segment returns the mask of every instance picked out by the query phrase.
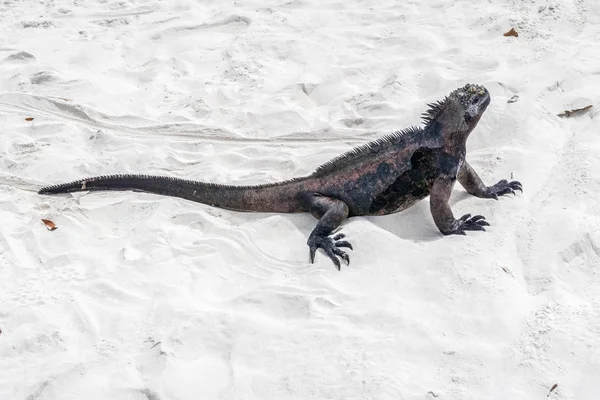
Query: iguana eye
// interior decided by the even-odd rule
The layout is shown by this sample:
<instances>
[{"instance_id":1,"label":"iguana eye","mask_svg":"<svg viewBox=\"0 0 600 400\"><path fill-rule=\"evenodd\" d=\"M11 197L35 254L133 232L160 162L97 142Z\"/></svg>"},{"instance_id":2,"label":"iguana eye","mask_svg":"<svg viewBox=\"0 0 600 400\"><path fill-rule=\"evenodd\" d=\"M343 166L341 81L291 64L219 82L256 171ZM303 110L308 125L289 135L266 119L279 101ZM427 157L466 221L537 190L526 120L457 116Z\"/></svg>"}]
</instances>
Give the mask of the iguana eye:
<instances>
[{"instance_id":1,"label":"iguana eye","mask_svg":"<svg viewBox=\"0 0 600 400\"><path fill-rule=\"evenodd\" d=\"M478 95L474 96L472 99L472 103L474 103L474 104L479 102L480 98L480 96Z\"/></svg>"}]
</instances>

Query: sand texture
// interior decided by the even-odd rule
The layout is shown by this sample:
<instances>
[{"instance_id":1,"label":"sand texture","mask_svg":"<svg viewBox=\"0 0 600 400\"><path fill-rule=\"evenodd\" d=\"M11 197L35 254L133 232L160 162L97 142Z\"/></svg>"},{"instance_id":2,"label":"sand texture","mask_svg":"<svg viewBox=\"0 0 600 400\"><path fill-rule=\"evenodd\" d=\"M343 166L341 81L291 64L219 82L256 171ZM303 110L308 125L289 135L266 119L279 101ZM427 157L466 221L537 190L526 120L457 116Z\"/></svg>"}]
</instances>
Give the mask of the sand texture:
<instances>
[{"instance_id":1,"label":"sand texture","mask_svg":"<svg viewBox=\"0 0 600 400\"><path fill-rule=\"evenodd\" d=\"M0 400L188 400L370 399L375 400L542 400L548 399L590 400L600 398L600 6L599 0L260 1L164 0L11 0L0 3L0 368ZM494 201L474 198L457 185L451 201L455 215L484 214L491 225L488 231L444 238L432 222L428 199L395 216L350 218L342 229L354 246L350 266L338 272L321 250L310 265L306 240L317 221L308 214L237 213L179 199L132 192L100 192L55 196L38 196L38 188L89 176L122 173L158 174L218 183L259 184L305 175L341 152L394 131L417 124L427 105L468 82L486 85L493 100L468 142L468 160L488 185L512 177L524 183L524 193ZM594 107L566 118L556 114L589 105ZM40 219L52 219L59 229L48 231ZM513 27L519 37L502 36Z\"/></svg>"}]
</instances>

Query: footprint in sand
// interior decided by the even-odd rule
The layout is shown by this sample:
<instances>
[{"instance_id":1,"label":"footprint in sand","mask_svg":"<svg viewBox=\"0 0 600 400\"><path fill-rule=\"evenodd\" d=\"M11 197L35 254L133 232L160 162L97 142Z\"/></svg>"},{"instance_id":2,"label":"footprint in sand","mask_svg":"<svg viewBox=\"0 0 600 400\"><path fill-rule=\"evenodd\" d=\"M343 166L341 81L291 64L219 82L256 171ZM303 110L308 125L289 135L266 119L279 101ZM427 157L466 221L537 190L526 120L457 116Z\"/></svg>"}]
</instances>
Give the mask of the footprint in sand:
<instances>
[{"instance_id":1,"label":"footprint in sand","mask_svg":"<svg viewBox=\"0 0 600 400\"><path fill-rule=\"evenodd\" d=\"M573 243L560 253L562 260L566 263L570 263L580 256L588 254L593 255L600 258L600 245L594 239L590 233L585 233L576 239Z\"/></svg>"},{"instance_id":2,"label":"footprint in sand","mask_svg":"<svg viewBox=\"0 0 600 400\"><path fill-rule=\"evenodd\" d=\"M160 32L155 33L152 37L152 39L157 40L165 39L172 36L177 37L180 41L182 37L181 34L187 32L192 33L204 31L212 35L218 32L228 33L236 35L240 34L245 31L252 21L249 18L237 15L233 15L221 20L210 23L204 23L196 25L183 25L165 29Z\"/></svg>"},{"instance_id":3,"label":"footprint in sand","mask_svg":"<svg viewBox=\"0 0 600 400\"><path fill-rule=\"evenodd\" d=\"M5 58L5 61L33 61L35 60L35 56L30 53L24 51L20 51L20 52L12 54Z\"/></svg>"},{"instance_id":4,"label":"footprint in sand","mask_svg":"<svg viewBox=\"0 0 600 400\"><path fill-rule=\"evenodd\" d=\"M162 343L159 341L155 343L151 344L147 342L143 344L148 346L137 355L135 359L135 364L136 368L142 377L144 377L146 381L153 381L156 377L160 376L164 369L167 361L167 354L162 349ZM150 338L148 342L154 342Z\"/></svg>"},{"instance_id":5,"label":"footprint in sand","mask_svg":"<svg viewBox=\"0 0 600 400\"><path fill-rule=\"evenodd\" d=\"M31 75L30 79L30 83L36 85L37 85L54 82L60 79L56 76L56 74L51 71L41 71L35 73Z\"/></svg>"}]
</instances>

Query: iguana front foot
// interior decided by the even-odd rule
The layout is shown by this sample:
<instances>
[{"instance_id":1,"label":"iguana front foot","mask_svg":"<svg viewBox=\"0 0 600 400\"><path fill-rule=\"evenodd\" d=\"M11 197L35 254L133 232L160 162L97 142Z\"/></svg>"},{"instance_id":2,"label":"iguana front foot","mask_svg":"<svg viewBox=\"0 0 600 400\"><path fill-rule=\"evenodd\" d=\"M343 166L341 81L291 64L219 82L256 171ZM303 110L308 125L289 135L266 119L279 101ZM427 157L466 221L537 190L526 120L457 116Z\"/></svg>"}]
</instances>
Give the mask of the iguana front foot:
<instances>
[{"instance_id":1,"label":"iguana front foot","mask_svg":"<svg viewBox=\"0 0 600 400\"><path fill-rule=\"evenodd\" d=\"M352 245L348 241L342 240L345 236L344 234L337 234L332 238L324 234L313 232L308 239L308 243L310 251L310 262L314 263L315 256L317 248L322 248L329 257L334 263L337 269L340 270L341 268L340 262L338 256L346 261L347 265L349 265L350 261L349 255L338 248L343 247L353 249Z\"/></svg>"},{"instance_id":2,"label":"iguana front foot","mask_svg":"<svg viewBox=\"0 0 600 400\"><path fill-rule=\"evenodd\" d=\"M489 224L482 215L478 215L471 217L471 214L466 214L456 221L448 232L442 232L447 235L454 234L462 235L466 235L465 231L485 231L484 226L489 226Z\"/></svg>"},{"instance_id":3,"label":"iguana front foot","mask_svg":"<svg viewBox=\"0 0 600 400\"><path fill-rule=\"evenodd\" d=\"M511 194L515 195L516 190L523 192L522 185L520 182L516 181L509 182L506 180L502 180L494 185L487 187L484 197L491 198L498 200L498 197L507 194Z\"/></svg>"}]
</instances>

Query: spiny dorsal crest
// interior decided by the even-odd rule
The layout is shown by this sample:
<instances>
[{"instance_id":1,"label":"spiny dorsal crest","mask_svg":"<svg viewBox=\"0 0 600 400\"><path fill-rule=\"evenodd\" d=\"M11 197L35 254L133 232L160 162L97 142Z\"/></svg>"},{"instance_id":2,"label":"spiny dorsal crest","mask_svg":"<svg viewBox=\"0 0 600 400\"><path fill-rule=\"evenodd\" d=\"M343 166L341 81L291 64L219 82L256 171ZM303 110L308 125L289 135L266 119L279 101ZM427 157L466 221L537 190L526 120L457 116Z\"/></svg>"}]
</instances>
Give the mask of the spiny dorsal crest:
<instances>
[{"instance_id":1,"label":"spiny dorsal crest","mask_svg":"<svg viewBox=\"0 0 600 400\"><path fill-rule=\"evenodd\" d=\"M320 176L326 173L332 172L338 169L346 166L352 164L352 161L362 156L376 153L390 145L396 144L414 135L423 131L421 127L412 127L394 132L350 150L330 160L316 169L312 176Z\"/></svg>"},{"instance_id":2,"label":"spiny dorsal crest","mask_svg":"<svg viewBox=\"0 0 600 400\"><path fill-rule=\"evenodd\" d=\"M421 118L426 125L428 125L440 115L443 109L446 104L450 99L447 95L444 99L435 103L430 103L426 105L430 108L426 112L422 114Z\"/></svg>"}]
</instances>

